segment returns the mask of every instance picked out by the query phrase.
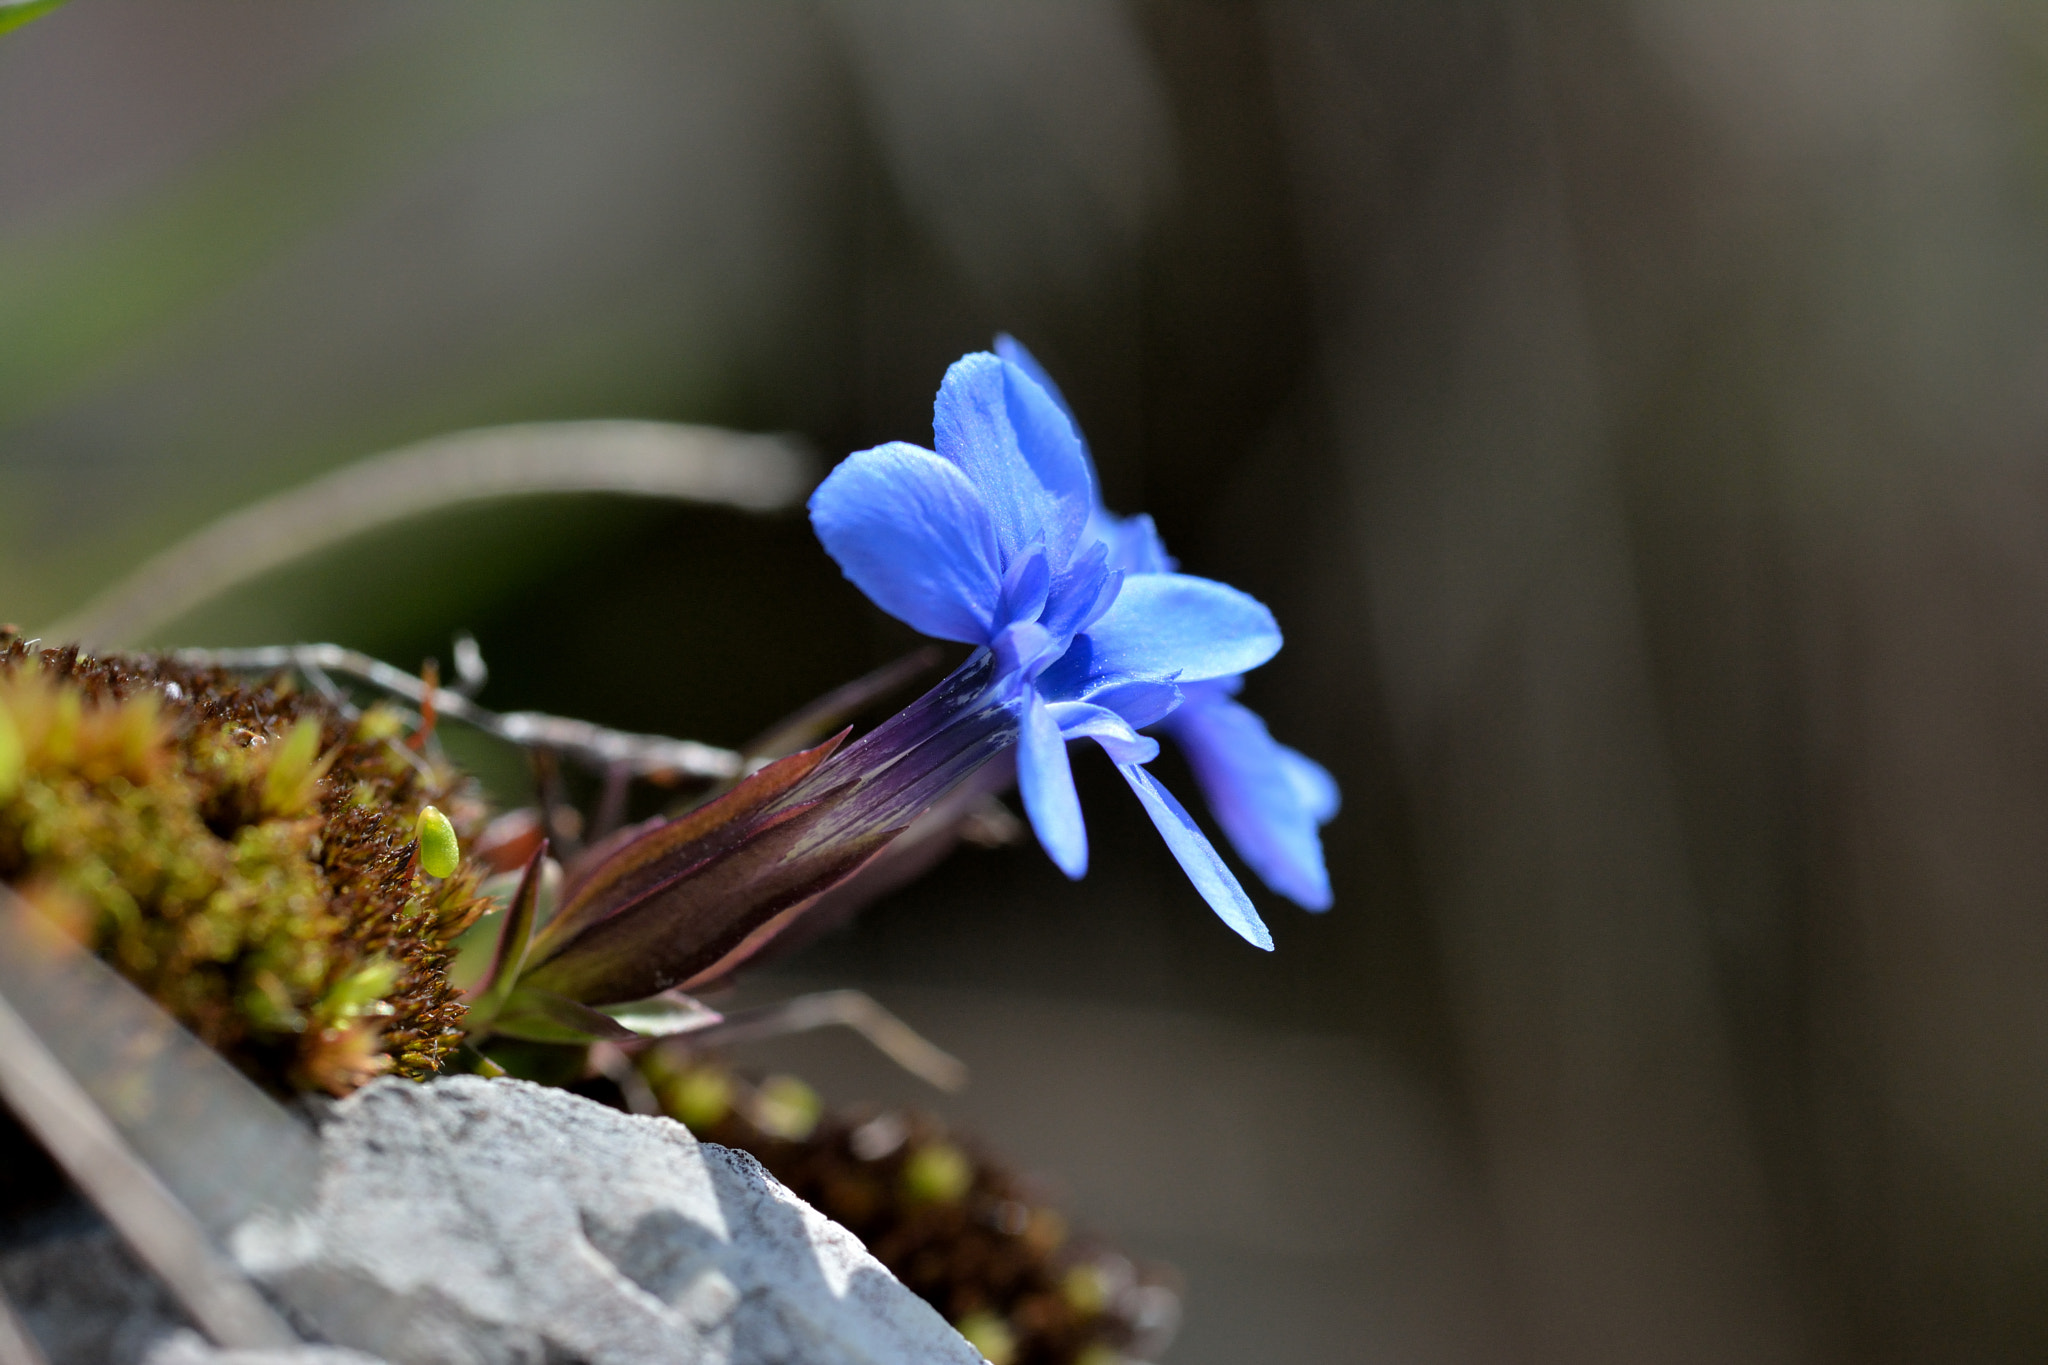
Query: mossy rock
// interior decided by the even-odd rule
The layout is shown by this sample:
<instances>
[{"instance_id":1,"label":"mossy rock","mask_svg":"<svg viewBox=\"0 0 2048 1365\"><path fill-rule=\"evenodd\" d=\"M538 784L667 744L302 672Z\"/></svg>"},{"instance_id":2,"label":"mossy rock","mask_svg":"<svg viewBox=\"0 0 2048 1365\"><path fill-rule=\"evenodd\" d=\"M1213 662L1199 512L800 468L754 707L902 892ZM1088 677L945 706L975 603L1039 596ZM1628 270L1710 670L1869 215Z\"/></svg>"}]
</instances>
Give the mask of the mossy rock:
<instances>
[{"instance_id":1,"label":"mossy rock","mask_svg":"<svg viewBox=\"0 0 2048 1365\"><path fill-rule=\"evenodd\" d=\"M284 676L259 681L149 655L84 656L75 649L31 650L17 637L0 633L0 879L60 922L190 1029L269 1091L347 1093L378 1073L420 1078L441 1069L459 1043L463 1004L448 975L455 937L488 908L469 865L442 879L421 872L414 832L423 806L440 807L467 844L483 814L471 783L427 747L407 744L405 715L385 706L355 714Z\"/></svg>"}]
</instances>

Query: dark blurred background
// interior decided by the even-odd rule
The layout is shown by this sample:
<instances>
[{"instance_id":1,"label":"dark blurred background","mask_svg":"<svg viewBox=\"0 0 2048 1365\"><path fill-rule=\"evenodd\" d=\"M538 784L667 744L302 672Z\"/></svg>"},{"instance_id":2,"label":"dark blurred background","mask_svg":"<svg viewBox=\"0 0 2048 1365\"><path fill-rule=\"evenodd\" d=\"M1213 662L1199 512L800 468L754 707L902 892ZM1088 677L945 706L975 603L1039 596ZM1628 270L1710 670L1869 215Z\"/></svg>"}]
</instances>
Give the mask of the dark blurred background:
<instances>
[{"instance_id":1,"label":"dark blurred background","mask_svg":"<svg viewBox=\"0 0 2048 1365\"><path fill-rule=\"evenodd\" d=\"M1327 833L1339 903L1319 919L1267 898L1279 951L1252 952L1202 907L1105 763L1079 761L1096 867L1068 886L1033 846L967 852L750 989L861 984L977 1067L968 1095L942 1104L841 1038L759 1049L842 1099L895 1096L946 1109L1066 1187L1083 1220L1188 1273L1188 1324L1168 1362L1982 1362L2048 1358L2048 27L2042 7L2008 2L1264 3L368 3L81 0L0 42L0 618L45 625L217 514L354 459L448 429L528 419L631 415L798 433L826 460L891 437L924 441L945 364L1006 328L1035 348L1080 412L1115 509L1152 511L1184 565L1264 597L1290 641L1247 698L1342 779L1347 807ZM910 642L836 575L801 521L590 497L509 504L411 523L241 589L159 633L160 643L338 640L410 666L471 628L495 671L485 699L732 744Z\"/></svg>"}]
</instances>

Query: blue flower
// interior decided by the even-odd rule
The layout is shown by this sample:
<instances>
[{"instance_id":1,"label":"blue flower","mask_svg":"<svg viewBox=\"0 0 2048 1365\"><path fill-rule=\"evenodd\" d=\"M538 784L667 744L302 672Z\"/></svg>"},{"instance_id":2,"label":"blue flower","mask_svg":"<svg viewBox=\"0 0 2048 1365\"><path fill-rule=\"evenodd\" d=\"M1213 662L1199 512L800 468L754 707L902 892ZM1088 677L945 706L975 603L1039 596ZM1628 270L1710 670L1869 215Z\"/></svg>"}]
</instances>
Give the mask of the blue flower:
<instances>
[{"instance_id":1,"label":"blue flower","mask_svg":"<svg viewBox=\"0 0 2048 1365\"><path fill-rule=\"evenodd\" d=\"M1336 814L1341 799L1331 774L1306 756L1274 740L1260 717L1234 700L1243 683L1240 675L1184 684L1182 704L1155 726L1182 748L1209 807L1237 852L1272 890L1313 911L1328 909L1332 896L1318 830ZM1091 509L1090 532L1108 546L1108 563L1130 575L1171 573L1177 566L1165 549L1149 516L1117 518L1098 503ZM1034 378L1079 428L1057 386L1023 346L1005 334L996 339L996 352Z\"/></svg>"},{"instance_id":2,"label":"blue flower","mask_svg":"<svg viewBox=\"0 0 2048 1365\"><path fill-rule=\"evenodd\" d=\"M1029 372L995 355L976 352L950 367L935 402L935 451L898 441L848 456L813 493L809 507L817 535L846 575L883 609L928 635L982 647L966 667L987 670L986 694L1014 720L1018 782L1027 814L1046 853L1072 878L1087 869L1087 837L1066 750L1069 740L1091 738L1109 755L1196 886L1224 921L1256 946L1271 949L1271 938L1233 874L1183 807L1143 766L1159 753L1157 742L1138 732L1171 716L1189 685L1236 676L1272 657L1282 640L1270 613L1254 599L1223 584L1171 571L1129 572L1110 561L1119 544L1105 535L1092 466L1066 410Z\"/></svg>"}]
</instances>

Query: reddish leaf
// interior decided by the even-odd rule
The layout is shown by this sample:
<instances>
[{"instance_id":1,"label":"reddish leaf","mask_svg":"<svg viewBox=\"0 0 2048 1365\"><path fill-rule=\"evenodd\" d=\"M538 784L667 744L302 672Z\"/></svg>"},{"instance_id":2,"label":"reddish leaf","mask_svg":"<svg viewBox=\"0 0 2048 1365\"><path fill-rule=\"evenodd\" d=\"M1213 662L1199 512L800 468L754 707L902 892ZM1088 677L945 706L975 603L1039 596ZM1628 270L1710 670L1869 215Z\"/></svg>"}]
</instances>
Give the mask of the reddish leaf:
<instances>
[{"instance_id":1,"label":"reddish leaf","mask_svg":"<svg viewBox=\"0 0 2048 1365\"><path fill-rule=\"evenodd\" d=\"M682 816L624 831L585 854L562 892L562 905L535 942L533 958L544 959L587 927L643 899L660 887L734 846L754 832L750 818L811 774L844 741L845 731L820 745L771 763L719 797Z\"/></svg>"},{"instance_id":2,"label":"reddish leaf","mask_svg":"<svg viewBox=\"0 0 2048 1365\"><path fill-rule=\"evenodd\" d=\"M584 929L529 970L525 980L538 987L596 1005L637 1000L699 977L751 943L773 921L805 905L859 869L900 831L875 831L819 842L813 828L831 804L827 800L795 809Z\"/></svg>"},{"instance_id":3,"label":"reddish leaf","mask_svg":"<svg viewBox=\"0 0 2048 1365\"><path fill-rule=\"evenodd\" d=\"M544 837L529 855L520 881L507 909L489 972L472 990L472 1029L487 1029L519 977L532 942L540 889L549 846Z\"/></svg>"}]
</instances>

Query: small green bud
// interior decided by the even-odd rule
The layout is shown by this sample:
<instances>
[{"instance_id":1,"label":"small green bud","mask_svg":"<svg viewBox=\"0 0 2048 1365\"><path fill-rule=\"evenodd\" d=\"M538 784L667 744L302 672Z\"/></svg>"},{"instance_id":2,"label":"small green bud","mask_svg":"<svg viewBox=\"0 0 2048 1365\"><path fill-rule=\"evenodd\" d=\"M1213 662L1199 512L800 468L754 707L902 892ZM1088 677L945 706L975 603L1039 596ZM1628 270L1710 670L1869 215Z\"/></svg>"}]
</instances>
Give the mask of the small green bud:
<instances>
[{"instance_id":1,"label":"small green bud","mask_svg":"<svg viewBox=\"0 0 2048 1365\"><path fill-rule=\"evenodd\" d=\"M1111 1287L1107 1276L1102 1269L1092 1264L1082 1263L1072 1267L1063 1278L1061 1288L1063 1296L1077 1312L1092 1316L1100 1313L1108 1306Z\"/></svg>"},{"instance_id":2,"label":"small green bud","mask_svg":"<svg viewBox=\"0 0 2048 1365\"><path fill-rule=\"evenodd\" d=\"M954 1324L957 1331L992 1365L1010 1365L1017 1353L1016 1335L1004 1318L982 1309L966 1315Z\"/></svg>"},{"instance_id":3,"label":"small green bud","mask_svg":"<svg viewBox=\"0 0 2048 1365\"><path fill-rule=\"evenodd\" d=\"M691 1070L669 1080L660 1087L659 1096L669 1114L694 1132L708 1130L723 1120L731 1111L733 1091L731 1080L721 1071L706 1068Z\"/></svg>"},{"instance_id":4,"label":"small green bud","mask_svg":"<svg viewBox=\"0 0 2048 1365\"><path fill-rule=\"evenodd\" d=\"M801 1080L788 1075L776 1075L766 1079L759 1088L751 1117L757 1126L771 1135L793 1141L802 1141L814 1131L822 1115L824 1105L816 1092Z\"/></svg>"},{"instance_id":5,"label":"small green bud","mask_svg":"<svg viewBox=\"0 0 2048 1365\"><path fill-rule=\"evenodd\" d=\"M0 704L0 800L10 799L19 787L26 764L25 748L18 728L5 704Z\"/></svg>"},{"instance_id":6,"label":"small green bud","mask_svg":"<svg viewBox=\"0 0 2048 1365\"><path fill-rule=\"evenodd\" d=\"M434 806L429 805L422 808L418 818L417 831L420 868L430 876L442 879L453 875L460 864L460 848L454 828L447 816Z\"/></svg>"},{"instance_id":7,"label":"small green bud","mask_svg":"<svg viewBox=\"0 0 2048 1365\"><path fill-rule=\"evenodd\" d=\"M906 1159L901 1174L904 1191L913 1201L946 1204L956 1203L965 1196L972 1184L974 1172L970 1160L959 1148L945 1142L936 1142L919 1148Z\"/></svg>"},{"instance_id":8,"label":"small green bud","mask_svg":"<svg viewBox=\"0 0 2048 1365\"><path fill-rule=\"evenodd\" d=\"M405 723L403 715L393 707L380 703L371 706L363 711L356 724L356 738L358 742L371 743L395 738L404 733Z\"/></svg>"}]
</instances>

